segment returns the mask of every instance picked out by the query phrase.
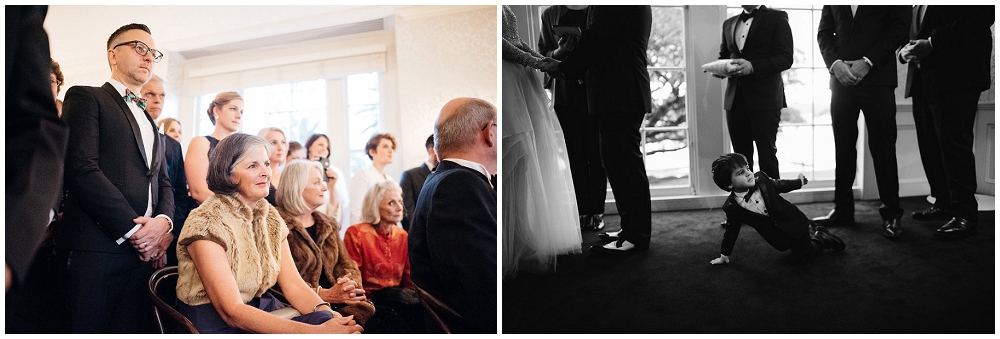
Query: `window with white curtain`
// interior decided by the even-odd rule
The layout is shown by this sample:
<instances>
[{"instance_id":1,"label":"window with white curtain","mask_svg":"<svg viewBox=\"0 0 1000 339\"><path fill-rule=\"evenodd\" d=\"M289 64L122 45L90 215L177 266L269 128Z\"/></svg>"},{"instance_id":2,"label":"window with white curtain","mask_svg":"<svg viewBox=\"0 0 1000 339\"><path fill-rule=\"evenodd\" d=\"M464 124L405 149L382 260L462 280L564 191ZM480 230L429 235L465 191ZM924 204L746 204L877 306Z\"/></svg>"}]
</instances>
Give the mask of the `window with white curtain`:
<instances>
[{"instance_id":1,"label":"window with white curtain","mask_svg":"<svg viewBox=\"0 0 1000 339\"><path fill-rule=\"evenodd\" d=\"M370 72L372 73L354 74L346 77L346 97L348 128L348 142L350 150L351 165L351 173L368 166L371 162L364 149L369 139L380 131L381 102L380 97L380 81L378 72Z\"/></svg>"}]
</instances>

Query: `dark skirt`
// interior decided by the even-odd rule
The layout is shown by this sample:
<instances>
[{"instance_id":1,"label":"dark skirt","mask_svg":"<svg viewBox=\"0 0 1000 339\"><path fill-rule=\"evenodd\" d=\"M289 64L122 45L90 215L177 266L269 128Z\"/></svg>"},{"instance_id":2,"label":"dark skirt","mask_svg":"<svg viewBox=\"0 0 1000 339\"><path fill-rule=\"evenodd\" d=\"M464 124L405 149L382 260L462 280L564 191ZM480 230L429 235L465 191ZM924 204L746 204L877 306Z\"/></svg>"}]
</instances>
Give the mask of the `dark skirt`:
<instances>
[{"instance_id":1,"label":"dark skirt","mask_svg":"<svg viewBox=\"0 0 1000 339\"><path fill-rule=\"evenodd\" d=\"M232 327L225 323L214 307L211 303L195 306L191 306L179 301L178 304L178 311L190 320L201 334L238 334L249 333L244 330ZM270 312L282 308L286 306L271 294L266 291L261 297L252 299L247 305L253 306L266 312ZM319 325L333 318L332 313L325 311L318 311L292 318L291 320L314 325Z\"/></svg>"}]
</instances>

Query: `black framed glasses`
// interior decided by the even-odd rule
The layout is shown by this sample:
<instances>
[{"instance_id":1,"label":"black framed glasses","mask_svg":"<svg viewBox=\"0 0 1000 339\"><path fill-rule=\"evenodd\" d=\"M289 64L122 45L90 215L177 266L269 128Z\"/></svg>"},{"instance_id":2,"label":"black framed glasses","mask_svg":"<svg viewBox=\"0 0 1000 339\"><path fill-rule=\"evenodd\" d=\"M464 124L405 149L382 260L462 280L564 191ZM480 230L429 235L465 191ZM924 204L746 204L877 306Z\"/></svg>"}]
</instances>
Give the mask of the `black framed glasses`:
<instances>
[{"instance_id":1,"label":"black framed glasses","mask_svg":"<svg viewBox=\"0 0 1000 339\"><path fill-rule=\"evenodd\" d=\"M482 128L481 131L485 131L488 128L492 126L497 126L497 123L493 122L489 123Z\"/></svg>"},{"instance_id":2,"label":"black framed glasses","mask_svg":"<svg viewBox=\"0 0 1000 339\"><path fill-rule=\"evenodd\" d=\"M133 40L131 41L123 42L116 45L111 48L113 49L121 46L135 43L134 49L140 56L144 56L151 52L154 59L154 62L159 63L163 57L163 53L155 49L149 48L144 42L137 40Z\"/></svg>"}]
</instances>

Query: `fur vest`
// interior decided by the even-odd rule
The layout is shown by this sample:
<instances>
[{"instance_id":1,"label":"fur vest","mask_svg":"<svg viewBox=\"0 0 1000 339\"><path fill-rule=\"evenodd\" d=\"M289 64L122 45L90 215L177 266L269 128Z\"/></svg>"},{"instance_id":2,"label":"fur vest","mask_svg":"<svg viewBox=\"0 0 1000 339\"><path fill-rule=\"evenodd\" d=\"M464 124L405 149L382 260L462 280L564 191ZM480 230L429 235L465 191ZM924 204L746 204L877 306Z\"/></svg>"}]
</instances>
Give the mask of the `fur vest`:
<instances>
[{"instance_id":1,"label":"fur vest","mask_svg":"<svg viewBox=\"0 0 1000 339\"><path fill-rule=\"evenodd\" d=\"M318 241L313 240L304 226L282 208L277 208L280 215L284 220L289 232L287 238L294 262L302 278L312 288L318 287L321 275L325 275L329 282L336 282L337 278L349 273L358 286L363 289L361 273L355 261L352 260L339 236L339 223L320 212L314 211L312 215L315 221L315 225ZM345 315L354 315L357 322L362 325L376 310L371 303L365 302L357 305L342 307L337 311Z\"/></svg>"},{"instance_id":2,"label":"fur vest","mask_svg":"<svg viewBox=\"0 0 1000 339\"><path fill-rule=\"evenodd\" d=\"M178 299L189 305L194 306L211 303L186 246L195 241L206 240L217 243L224 249L243 302L248 302L252 299L260 296L276 283L280 267L280 256L282 243L288 235L288 230L276 209L262 198L251 211L237 196L217 194L209 198L197 208L191 211L180 234L177 247L178 267L179 273L176 290Z\"/></svg>"}]
</instances>

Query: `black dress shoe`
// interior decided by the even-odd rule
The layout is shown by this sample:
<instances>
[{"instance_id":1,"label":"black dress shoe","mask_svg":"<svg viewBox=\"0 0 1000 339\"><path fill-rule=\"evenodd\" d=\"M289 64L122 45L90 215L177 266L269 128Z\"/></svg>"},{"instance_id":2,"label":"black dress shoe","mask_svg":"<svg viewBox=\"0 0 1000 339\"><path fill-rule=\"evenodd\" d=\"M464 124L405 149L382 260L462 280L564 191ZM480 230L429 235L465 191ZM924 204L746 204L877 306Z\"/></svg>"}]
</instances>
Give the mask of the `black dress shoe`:
<instances>
[{"instance_id":1,"label":"black dress shoe","mask_svg":"<svg viewBox=\"0 0 1000 339\"><path fill-rule=\"evenodd\" d=\"M884 230L883 235L891 239L897 239L901 237L902 233L901 223L900 219L891 219L889 220L884 220L882 226Z\"/></svg>"},{"instance_id":2,"label":"black dress shoe","mask_svg":"<svg viewBox=\"0 0 1000 339\"><path fill-rule=\"evenodd\" d=\"M639 246L630 242L626 240L619 246L617 241L613 241L607 244L603 245L595 245L591 246L589 250L590 252L606 254L620 254L644 251L648 249L648 245L644 246Z\"/></svg>"},{"instance_id":3,"label":"black dress shoe","mask_svg":"<svg viewBox=\"0 0 1000 339\"><path fill-rule=\"evenodd\" d=\"M591 220L591 225L593 229L599 231L603 229L605 225L603 218L603 214L593 214Z\"/></svg>"},{"instance_id":4,"label":"black dress shoe","mask_svg":"<svg viewBox=\"0 0 1000 339\"><path fill-rule=\"evenodd\" d=\"M913 219L918 220L947 220L952 218L952 212L949 210L940 209L933 206L925 210L914 212L912 214Z\"/></svg>"},{"instance_id":5,"label":"black dress shoe","mask_svg":"<svg viewBox=\"0 0 1000 339\"><path fill-rule=\"evenodd\" d=\"M850 215L845 215L845 213L840 213L834 208L828 215L820 217L813 218L812 220L816 225L829 227L832 226L855 226L855 221L853 217L853 213Z\"/></svg>"},{"instance_id":6,"label":"black dress shoe","mask_svg":"<svg viewBox=\"0 0 1000 339\"><path fill-rule=\"evenodd\" d=\"M815 238L819 240L822 244L824 249L831 249L835 251L842 251L845 249L846 245L843 240L829 232L825 227L821 226L815 226Z\"/></svg>"},{"instance_id":7,"label":"black dress shoe","mask_svg":"<svg viewBox=\"0 0 1000 339\"><path fill-rule=\"evenodd\" d=\"M582 230L590 230L592 227L591 223L592 219L590 215L581 215L579 216L580 220L580 225Z\"/></svg>"},{"instance_id":8,"label":"black dress shoe","mask_svg":"<svg viewBox=\"0 0 1000 339\"><path fill-rule=\"evenodd\" d=\"M977 232L978 224L970 220L956 217L954 217L947 223L938 229L935 233L941 236L951 238L963 238L974 234Z\"/></svg>"},{"instance_id":9,"label":"black dress shoe","mask_svg":"<svg viewBox=\"0 0 1000 339\"><path fill-rule=\"evenodd\" d=\"M605 240L617 240L618 236L621 231L619 230L617 231L611 231L603 232L599 234L599 238Z\"/></svg>"}]
</instances>

